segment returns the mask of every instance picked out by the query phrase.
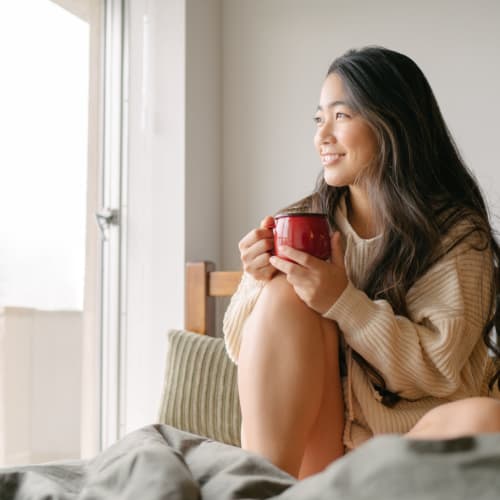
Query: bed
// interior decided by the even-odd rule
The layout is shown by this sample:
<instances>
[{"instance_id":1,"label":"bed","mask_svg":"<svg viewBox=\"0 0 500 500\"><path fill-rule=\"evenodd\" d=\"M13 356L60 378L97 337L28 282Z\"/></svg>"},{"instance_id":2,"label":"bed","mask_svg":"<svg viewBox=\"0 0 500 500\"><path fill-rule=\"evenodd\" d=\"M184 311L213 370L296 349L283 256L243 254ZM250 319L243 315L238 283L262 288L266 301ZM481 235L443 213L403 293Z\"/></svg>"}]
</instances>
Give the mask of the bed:
<instances>
[{"instance_id":1,"label":"bed","mask_svg":"<svg viewBox=\"0 0 500 500\"><path fill-rule=\"evenodd\" d=\"M0 469L0 499L93 499L147 500L160 499L252 499L277 498L285 500L310 499L472 499L500 499L500 433L448 440L412 441L396 435L379 436L330 465L325 471L302 481L297 481L262 458L239 448L239 431L241 420L237 391L235 367L226 356L222 338L215 335L215 298L232 294L239 281L241 272L219 272L208 262L188 263L186 270L186 320L184 329L168 331L164 388L157 422L132 432L90 460L68 461Z\"/></svg>"}]
</instances>

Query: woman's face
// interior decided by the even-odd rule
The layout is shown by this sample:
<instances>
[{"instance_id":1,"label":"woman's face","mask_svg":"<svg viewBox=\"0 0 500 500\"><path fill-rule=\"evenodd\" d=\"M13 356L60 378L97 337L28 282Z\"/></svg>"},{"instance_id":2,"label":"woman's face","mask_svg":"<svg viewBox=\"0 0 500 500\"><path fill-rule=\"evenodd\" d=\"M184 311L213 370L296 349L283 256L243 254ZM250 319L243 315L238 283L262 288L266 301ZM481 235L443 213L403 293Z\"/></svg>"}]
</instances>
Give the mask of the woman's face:
<instances>
[{"instance_id":1,"label":"woman's face","mask_svg":"<svg viewBox=\"0 0 500 500\"><path fill-rule=\"evenodd\" d=\"M324 180L329 185L338 187L356 184L364 170L371 165L375 158L378 146L375 134L368 122L348 106L341 78L332 72L325 80L322 86L318 108L315 118L317 127L314 139L315 146L319 154L324 170Z\"/></svg>"}]
</instances>

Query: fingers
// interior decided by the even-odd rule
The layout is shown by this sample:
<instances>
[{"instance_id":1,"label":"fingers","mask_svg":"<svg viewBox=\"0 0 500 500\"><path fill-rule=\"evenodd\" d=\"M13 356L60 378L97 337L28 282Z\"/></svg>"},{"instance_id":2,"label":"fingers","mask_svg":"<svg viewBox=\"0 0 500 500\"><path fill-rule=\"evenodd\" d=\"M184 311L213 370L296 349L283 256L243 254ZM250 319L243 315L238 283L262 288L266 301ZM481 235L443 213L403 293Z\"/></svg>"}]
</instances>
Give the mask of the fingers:
<instances>
[{"instance_id":1,"label":"fingers","mask_svg":"<svg viewBox=\"0 0 500 500\"><path fill-rule=\"evenodd\" d=\"M249 273L256 279L263 280L269 279L278 271L269 264L269 252L274 248L274 239L272 227L274 227L274 219L268 215L261 222L260 227L251 231L246 235L242 239L239 243L240 256L243 266L244 271Z\"/></svg>"},{"instance_id":2,"label":"fingers","mask_svg":"<svg viewBox=\"0 0 500 500\"><path fill-rule=\"evenodd\" d=\"M320 260L309 254L288 246L280 246L280 255L304 267L309 268L314 267L316 262Z\"/></svg>"},{"instance_id":3,"label":"fingers","mask_svg":"<svg viewBox=\"0 0 500 500\"><path fill-rule=\"evenodd\" d=\"M260 228L266 229L273 228L275 225L274 218L270 216L267 216L261 221Z\"/></svg>"},{"instance_id":4,"label":"fingers","mask_svg":"<svg viewBox=\"0 0 500 500\"><path fill-rule=\"evenodd\" d=\"M275 256L269 257L270 264L277 270L285 274L288 282L292 285L296 293L303 302L314 310L322 314L329 309L342 293L348 282L344 264L344 251L340 233L336 232L331 239L332 247L331 262L325 261L303 252L287 246L280 246L280 257Z\"/></svg>"},{"instance_id":5,"label":"fingers","mask_svg":"<svg viewBox=\"0 0 500 500\"><path fill-rule=\"evenodd\" d=\"M278 271L270 263L269 259L270 257L270 253L262 253L250 262L248 264L244 264L244 270L258 280L266 280L271 279Z\"/></svg>"},{"instance_id":6,"label":"fingers","mask_svg":"<svg viewBox=\"0 0 500 500\"><path fill-rule=\"evenodd\" d=\"M241 250L241 259L244 264L249 263L255 259L262 254L268 255L269 251L273 250L274 244L273 239L266 238L257 241L252 245L248 247Z\"/></svg>"},{"instance_id":7,"label":"fingers","mask_svg":"<svg viewBox=\"0 0 500 500\"><path fill-rule=\"evenodd\" d=\"M269 264L264 267L262 267L252 272L251 274L256 280L265 281L270 280L274 275L278 273L278 272L279 271Z\"/></svg>"},{"instance_id":8,"label":"fingers","mask_svg":"<svg viewBox=\"0 0 500 500\"><path fill-rule=\"evenodd\" d=\"M269 260L271 265L277 270L283 273L287 276L287 280L292 284L299 282L307 276L311 277L311 267L301 265L300 263L291 261L281 258L272 255ZM309 261L309 258L313 259L315 258L305 253L305 258L300 256L301 260ZM304 253L293 249L295 251L289 253L291 254L295 254L295 252L302 254ZM287 255L290 259L292 255Z\"/></svg>"},{"instance_id":9,"label":"fingers","mask_svg":"<svg viewBox=\"0 0 500 500\"><path fill-rule=\"evenodd\" d=\"M260 240L264 239L268 239L273 240L273 233L272 229L268 228L259 228L251 231L241 239L238 245L241 252L250 247Z\"/></svg>"},{"instance_id":10,"label":"fingers","mask_svg":"<svg viewBox=\"0 0 500 500\"><path fill-rule=\"evenodd\" d=\"M294 268L298 267L297 264L275 256L271 256L269 260L271 265L276 269L281 272L288 276L291 275L294 270Z\"/></svg>"},{"instance_id":11,"label":"fingers","mask_svg":"<svg viewBox=\"0 0 500 500\"><path fill-rule=\"evenodd\" d=\"M274 256L270 257L270 264L278 270L286 274L288 281L294 285L301 282L305 279L309 281L315 281L317 277L325 266L326 262L311 255L288 246L280 246L280 257Z\"/></svg>"}]
</instances>

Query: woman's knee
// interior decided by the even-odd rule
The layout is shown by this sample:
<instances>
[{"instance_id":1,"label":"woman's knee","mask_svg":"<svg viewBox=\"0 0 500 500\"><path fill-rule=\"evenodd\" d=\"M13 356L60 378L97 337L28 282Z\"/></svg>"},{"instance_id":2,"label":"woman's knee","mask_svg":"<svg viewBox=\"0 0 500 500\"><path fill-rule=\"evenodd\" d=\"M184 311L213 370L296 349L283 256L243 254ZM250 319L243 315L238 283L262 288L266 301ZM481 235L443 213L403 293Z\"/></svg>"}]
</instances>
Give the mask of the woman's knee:
<instances>
[{"instance_id":1,"label":"woman's knee","mask_svg":"<svg viewBox=\"0 0 500 500\"><path fill-rule=\"evenodd\" d=\"M470 419L473 427L472 430L478 433L500 432L500 401L492 398L482 397L472 398L463 401L465 417Z\"/></svg>"},{"instance_id":2,"label":"woman's knee","mask_svg":"<svg viewBox=\"0 0 500 500\"><path fill-rule=\"evenodd\" d=\"M291 304L307 307L297 295L292 285L287 280L285 275L280 273L268 282L265 286L260 297L261 302L263 302L269 305L274 305L278 307L283 305L287 306Z\"/></svg>"},{"instance_id":3,"label":"woman's knee","mask_svg":"<svg viewBox=\"0 0 500 500\"><path fill-rule=\"evenodd\" d=\"M284 275L278 275L265 286L252 312L247 319L243 329L241 350L245 351L249 349L253 352L261 351L272 352L278 350L282 353L286 351L292 353L301 352L304 356L311 355L318 356L320 352L324 350L324 340L322 324L323 318L316 312L307 306L296 294Z\"/></svg>"},{"instance_id":4,"label":"woman's knee","mask_svg":"<svg viewBox=\"0 0 500 500\"><path fill-rule=\"evenodd\" d=\"M422 418L408 434L409 437L437 438L449 438L464 435L469 435L493 432L500 432L500 401L492 398L482 397L473 397L441 405L431 410L426 414Z\"/></svg>"},{"instance_id":5,"label":"woman's knee","mask_svg":"<svg viewBox=\"0 0 500 500\"><path fill-rule=\"evenodd\" d=\"M320 315L310 308L299 298L294 289L283 274L279 274L266 284L251 315L257 316L262 320L274 324L283 322L288 323L298 321L304 321L308 322L320 320Z\"/></svg>"},{"instance_id":6,"label":"woman's knee","mask_svg":"<svg viewBox=\"0 0 500 500\"><path fill-rule=\"evenodd\" d=\"M472 397L450 403L447 409L449 423L458 430L463 430L464 433L473 434L485 432L500 432L500 401L491 398L483 397Z\"/></svg>"}]
</instances>

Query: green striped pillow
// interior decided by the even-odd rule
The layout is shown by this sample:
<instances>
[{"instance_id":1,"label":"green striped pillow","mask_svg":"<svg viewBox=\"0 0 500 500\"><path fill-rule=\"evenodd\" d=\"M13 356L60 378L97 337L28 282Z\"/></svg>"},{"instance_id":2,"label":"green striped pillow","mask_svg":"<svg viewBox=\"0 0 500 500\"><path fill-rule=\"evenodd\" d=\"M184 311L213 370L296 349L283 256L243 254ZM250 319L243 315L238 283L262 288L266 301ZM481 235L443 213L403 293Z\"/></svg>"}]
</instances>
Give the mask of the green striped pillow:
<instances>
[{"instance_id":1,"label":"green striped pillow","mask_svg":"<svg viewBox=\"0 0 500 500\"><path fill-rule=\"evenodd\" d=\"M222 338L216 338L180 330L170 330L167 335L168 348L163 393L160 407L159 422L170 425L179 429L232 445L240 446L241 415L237 389L236 367L227 356Z\"/></svg>"}]
</instances>

